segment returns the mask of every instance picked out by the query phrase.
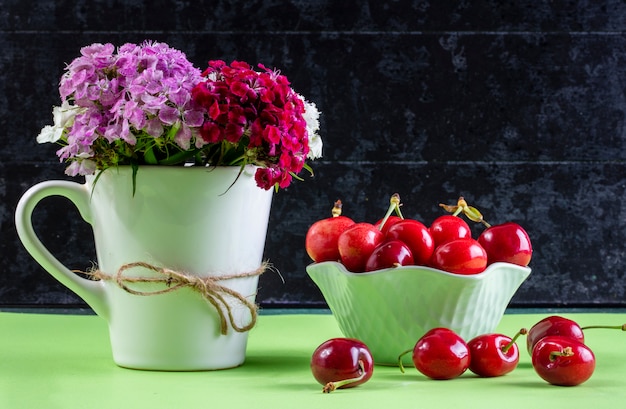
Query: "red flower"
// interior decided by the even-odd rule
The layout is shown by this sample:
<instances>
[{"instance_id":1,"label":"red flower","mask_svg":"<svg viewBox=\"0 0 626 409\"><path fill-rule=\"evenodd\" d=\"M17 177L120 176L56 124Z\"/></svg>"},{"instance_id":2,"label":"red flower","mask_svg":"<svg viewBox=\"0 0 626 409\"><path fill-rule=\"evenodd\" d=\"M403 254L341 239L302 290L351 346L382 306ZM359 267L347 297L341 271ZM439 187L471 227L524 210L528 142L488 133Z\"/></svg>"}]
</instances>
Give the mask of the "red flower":
<instances>
[{"instance_id":1,"label":"red flower","mask_svg":"<svg viewBox=\"0 0 626 409\"><path fill-rule=\"evenodd\" d=\"M304 102L299 95L292 90L286 77L259 64L260 72L254 71L246 62L234 61L228 66L222 61L210 61L209 66L203 73L205 80L199 83L192 91L192 97L197 104L205 109L204 123L199 131L202 141L207 144L219 143L225 141L234 144L230 147L239 151L242 164L254 164L262 167L257 170L255 178L259 186L268 189L273 186L286 187L292 182L292 175L302 170L304 161L309 151L307 125L303 115L305 111Z\"/></svg>"}]
</instances>

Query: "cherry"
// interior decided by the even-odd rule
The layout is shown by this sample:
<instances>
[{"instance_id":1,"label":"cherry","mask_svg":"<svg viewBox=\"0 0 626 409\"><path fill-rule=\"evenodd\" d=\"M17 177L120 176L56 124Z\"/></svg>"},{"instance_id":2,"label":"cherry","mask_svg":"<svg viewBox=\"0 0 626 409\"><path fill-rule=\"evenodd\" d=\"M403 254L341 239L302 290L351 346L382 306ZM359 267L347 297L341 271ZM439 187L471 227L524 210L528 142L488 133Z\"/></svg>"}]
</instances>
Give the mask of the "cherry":
<instances>
[{"instance_id":1,"label":"cherry","mask_svg":"<svg viewBox=\"0 0 626 409\"><path fill-rule=\"evenodd\" d=\"M408 246L399 240L392 240L383 243L374 250L366 262L365 271L373 271L385 268L389 268L404 265L414 265L414 260L412 254Z\"/></svg>"},{"instance_id":2,"label":"cherry","mask_svg":"<svg viewBox=\"0 0 626 409\"><path fill-rule=\"evenodd\" d=\"M374 368L372 355L369 349L364 343L359 340L350 338L333 338L324 342L316 348L312 355L310 366L314 377L320 384L324 385L323 390L324 393L329 393L338 388L348 388L357 386L362 384L369 380L372 376Z\"/></svg>"},{"instance_id":3,"label":"cherry","mask_svg":"<svg viewBox=\"0 0 626 409\"><path fill-rule=\"evenodd\" d=\"M574 321L560 316L552 315L541 320L531 327L527 335L527 349L529 354L531 354L536 343L543 338L547 336L565 336L579 341L584 343L584 334L581 327Z\"/></svg>"},{"instance_id":4,"label":"cherry","mask_svg":"<svg viewBox=\"0 0 626 409\"><path fill-rule=\"evenodd\" d=\"M399 357L399 365L402 372L404 371L401 359L403 355L412 351L412 359L416 369L424 375L432 379L441 380L446 380L455 378L461 375L468 369L470 362L470 355L468 347L464 340L456 333L450 329L439 327L430 330L423 335L417 342L412 350L408 350L402 353Z\"/></svg>"},{"instance_id":5,"label":"cherry","mask_svg":"<svg viewBox=\"0 0 626 409\"><path fill-rule=\"evenodd\" d=\"M459 217L451 215L442 215L435 219L431 224L429 231L434 241L435 248L447 242L458 239L464 239L471 238L471 231L469 225L464 220Z\"/></svg>"},{"instance_id":6,"label":"cherry","mask_svg":"<svg viewBox=\"0 0 626 409\"><path fill-rule=\"evenodd\" d=\"M561 316L553 315L545 318L536 323L528 332L527 341L527 349L530 355L536 343L543 338L549 336L565 336L577 340L583 344L585 340L584 335L584 330L589 329L620 329L626 332L626 324L619 326L588 326L582 327L574 321Z\"/></svg>"},{"instance_id":7,"label":"cherry","mask_svg":"<svg viewBox=\"0 0 626 409\"><path fill-rule=\"evenodd\" d=\"M399 217L403 218L399 208L401 207L399 194L395 193L390 197L390 205L383 219L375 225L368 223L356 223L348 228L339 236L338 245L341 263L351 272L364 272L368 259L373 252L383 241L385 237L382 232L394 209Z\"/></svg>"},{"instance_id":8,"label":"cherry","mask_svg":"<svg viewBox=\"0 0 626 409\"><path fill-rule=\"evenodd\" d=\"M341 216L342 206L341 200L337 200L332 210L332 217L316 221L310 227L307 232L305 239L305 249L310 258L315 262L332 261L336 261L340 260L340 256L338 248L338 239L340 234L348 227L356 223L353 220L345 216Z\"/></svg>"},{"instance_id":9,"label":"cherry","mask_svg":"<svg viewBox=\"0 0 626 409\"><path fill-rule=\"evenodd\" d=\"M534 347L532 353L532 363L533 367L539 376L550 384L562 386L573 386L581 384L591 377L595 368L595 357L591 349L581 342L575 339L565 336L548 336L538 341Z\"/></svg>"},{"instance_id":10,"label":"cherry","mask_svg":"<svg viewBox=\"0 0 626 409\"><path fill-rule=\"evenodd\" d=\"M469 370L482 377L494 377L504 375L512 371L517 367L519 360L519 349L515 341L521 335L526 334L527 330L523 327L513 338L500 334L492 333L480 335L472 339L467 343L471 358L470 361Z\"/></svg>"},{"instance_id":11,"label":"cherry","mask_svg":"<svg viewBox=\"0 0 626 409\"><path fill-rule=\"evenodd\" d=\"M482 232L478 239L478 241L486 251L488 256L488 265L497 262L506 262L516 264L522 266L527 266L530 262L532 255L532 247L530 239L527 233L519 224L511 222L491 226Z\"/></svg>"},{"instance_id":12,"label":"cherry","mask_svg":"<svg viewBox=\"0 0 626 409\"><path fill-rule=\"evenodd\" d=\"M411 251L415 265L428 265L435 248L434 241L428 228L422 223L416 220L410 219L404 219L393 224L388 230L386 236L387 240L400 240L406 244Z\"/></svg>"},{"instance_id":13,"label":"cherry","mask_svg":"<svg viewBox=\"0 0 626 409\"><path fill-rule=\"evenodd\" d=\"M469 275L476 274L484 271L487 265L487 254L480 244L475 239L459 239L450 241L438 246L435 250L431 259L431 266L454 274Z\"/></svg>"},{"instance_id":14,"label":"cherry","mask_svg":"<svg viewBox=\"0 0 626 409\"><path fill-rule=\"evenodd\" d=\"M361 222L348 227L338 238L338 246L341 262L350 272L364 272L368 259L376 247L382 243L384 239L383 233L375 226L369 223Z\"/></svg>"}]
</instances>

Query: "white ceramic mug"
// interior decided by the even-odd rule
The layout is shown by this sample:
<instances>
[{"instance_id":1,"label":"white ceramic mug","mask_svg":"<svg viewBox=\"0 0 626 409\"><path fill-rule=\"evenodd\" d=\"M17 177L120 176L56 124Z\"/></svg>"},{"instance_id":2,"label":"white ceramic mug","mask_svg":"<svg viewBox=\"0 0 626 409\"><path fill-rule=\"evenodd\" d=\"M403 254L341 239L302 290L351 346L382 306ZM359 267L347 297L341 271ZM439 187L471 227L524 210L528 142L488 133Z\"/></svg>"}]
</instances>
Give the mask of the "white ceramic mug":
<instances>
[{"instance_id":1,"label":"white ceramic mug","mask_svg":"<svg viewBox=\"0 0 626 409\"><path fill-rule=\"evenodd\" d=\"M235 367L244 363L248 331L238 332L229 323L223 335L220 320L230 308L236 327L245 327L250 321L254 312L237 299L225 293L217 294L227 301L228 307L221 312L193 287L168 289L169 282L127 284L129 288L148 295L137 295L123 289L113 279L123 266L139 262L166 269L191 277L229 276L256 272L261 267L272 197L272 192L257 187L253 175L255 167L248 167L239 175L240 167L139 167L134 184L130 166L105 170L98 178L89 175L85 184L66 181L46 181L33 186L23 195L16 208L16 225L19 237L28 251L43 268L87 302L97 314L108 322L114 361L122 367L159 370L208 370ZM105 279L94 280L72 271L58 260L40 241L32 226L32 214L39 202L50 196L63 196L73 202L84 220L92 226L97 256L97 270ZM259 275L252 274L248 277L220 280L220 285L254 303ZM124 277L137 279L164 277L150 268L134 267L124 270Z\"/></svg>"}]
</instances>

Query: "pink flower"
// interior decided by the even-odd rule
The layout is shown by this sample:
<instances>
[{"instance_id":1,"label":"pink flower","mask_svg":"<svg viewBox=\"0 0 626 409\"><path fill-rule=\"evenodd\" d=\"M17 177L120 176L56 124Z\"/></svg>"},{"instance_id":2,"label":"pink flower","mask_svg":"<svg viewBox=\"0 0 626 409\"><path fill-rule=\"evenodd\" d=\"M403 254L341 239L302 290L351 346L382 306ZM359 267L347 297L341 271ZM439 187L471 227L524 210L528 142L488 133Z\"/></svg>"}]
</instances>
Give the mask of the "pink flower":
<instances>
[{"instance_id":1,"label":"pink flower","mask_svg":"<svg viewBox=\"0 0 626 409\"><path fill-rule=\"evenodd\" d=\"M68 102L85 109L72 126L67 127L64 142L69 145L84 144L81 134L94 135L91 144L101 137L110 143L122 141L129 145L122 153L130 156L121 160L141 162L137 155L143 152L133 153L138 137L165 138L172 127L176 127L174 141L181 149L188 149L195 137L191 127L200 127L202 114L191 100L191 90L201 80L200 71L189 62L183 53L162 43L145 42L140 45L125 44L116 51L112 44L95 44L83 48L80 56L70 63L61 79L59 88L62 101ZM60 150L63 160L80 162L90 160L103 169L111 164L105 163L111 155L88 146L80 145ZM83 166L73 165L72 172L93 171L93 166ZM142 144L138 149L144 149L155 144Z\"/></svg>"}]
</instances>

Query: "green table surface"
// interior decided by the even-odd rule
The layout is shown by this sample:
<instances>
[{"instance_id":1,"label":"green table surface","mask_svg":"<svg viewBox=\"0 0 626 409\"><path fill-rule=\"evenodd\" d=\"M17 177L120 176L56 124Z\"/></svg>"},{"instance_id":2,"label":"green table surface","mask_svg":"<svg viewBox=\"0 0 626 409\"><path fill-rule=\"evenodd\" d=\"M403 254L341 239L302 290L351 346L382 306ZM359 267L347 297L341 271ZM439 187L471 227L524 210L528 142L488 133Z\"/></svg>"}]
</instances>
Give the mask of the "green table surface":
<instances>
[{"instance_id":1,"label":"green table surface","mask_svg":"<svg viewBox=\"0 0 626 409\"><path fill-rule=\"evenodd\" d=\"M310 373L309 361L314 348L327 339L341 335L333 316L326 314L261 315L256 327L250 333L246 362L239 368L217 371L195 372L153 372L119 368L112 361L106 323L98 316L1 312L0 320L0 408L82 409L95 408L177 408L376 408L505 408L621 408L626 404L626 333L614 330L588 330L586 342L596 354L597 365L594 375L584 384L574 387L558 387L547 384L535 374L522 342L520 365L511 374L497 378L479 378L468 372L459 378L446 381L435 381L424 377L410 366L404 374L395 367L376 366L371 381L358 387L324 394ZM626 322L626 313L572 313L561 315L574 319L582 325L601 324L620 324ZM506 314L497 331L512 335L522 327L528 327L549 314Z\"/></svg>"}]
</instances>

